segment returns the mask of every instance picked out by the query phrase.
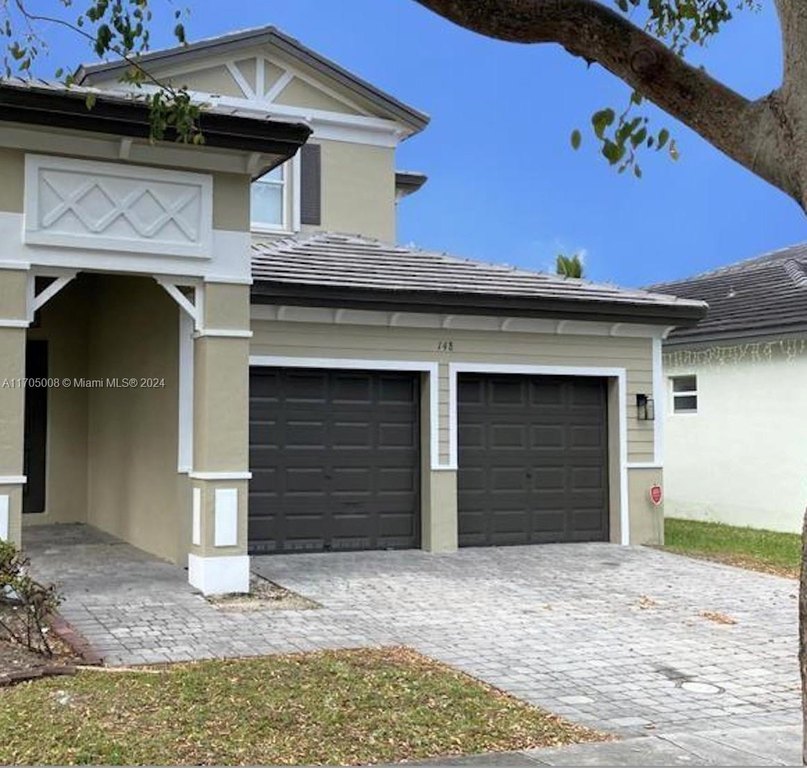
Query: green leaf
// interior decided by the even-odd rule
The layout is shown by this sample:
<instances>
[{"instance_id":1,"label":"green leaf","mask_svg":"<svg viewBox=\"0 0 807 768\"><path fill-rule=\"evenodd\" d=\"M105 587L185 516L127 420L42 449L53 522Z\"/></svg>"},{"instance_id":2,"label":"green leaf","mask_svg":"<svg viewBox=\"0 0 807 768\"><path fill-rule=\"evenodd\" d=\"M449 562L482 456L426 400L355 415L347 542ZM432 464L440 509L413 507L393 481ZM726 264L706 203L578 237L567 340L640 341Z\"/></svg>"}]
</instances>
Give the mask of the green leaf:
<instances>
[{"instance_id":1,"label":"green leaf","mask_svg":"<svg viewBox=\"0 0 807 768\"><path fill-rule=\"evenodd\" d=\"M580 148L582 142L582 138L580 130L575 129L571 135L571 143L572 147L576 150Z\"/></svg>"},{"instance_id":2,"label":"green leaf","mask_svg":"<svg viewBox=\"0 0 807 768\"><path fill-rule=\"evenodd\" d=\"M595 133L599 138L603 138L605 129L613 123L616 116L614 110L610 108L596 111L592 117L592 123Z\"/></svg>"}]
</instances>

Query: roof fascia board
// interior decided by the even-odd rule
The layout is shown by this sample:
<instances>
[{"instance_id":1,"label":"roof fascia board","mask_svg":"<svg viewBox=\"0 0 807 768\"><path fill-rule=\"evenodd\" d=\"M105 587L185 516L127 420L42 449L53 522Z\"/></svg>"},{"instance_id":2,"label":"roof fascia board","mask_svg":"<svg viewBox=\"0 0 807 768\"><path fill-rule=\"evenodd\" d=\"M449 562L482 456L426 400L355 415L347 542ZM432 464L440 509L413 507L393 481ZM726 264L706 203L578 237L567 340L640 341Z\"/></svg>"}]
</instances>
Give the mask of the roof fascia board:
<instances>
[{"instance_id":1,"label":"roof fascia board","mask_svg":"<svg viewBox=\"0 0 807 768\"><path fill-rule=\"evenodd\" d=\"M253 275L252 298L254 303L283 303L293 305L309 304L322 306L424 312L449 312L455 314L560 318L601 322L618 322L673 326L691 326L704 316L702 307L658 305L634 305L614 302L517 297L499 295L435 293L416 291L381 291L353 289L343 287L328 288L297 283L280 283L262 280Z\"/></svg>"}]
</instances>

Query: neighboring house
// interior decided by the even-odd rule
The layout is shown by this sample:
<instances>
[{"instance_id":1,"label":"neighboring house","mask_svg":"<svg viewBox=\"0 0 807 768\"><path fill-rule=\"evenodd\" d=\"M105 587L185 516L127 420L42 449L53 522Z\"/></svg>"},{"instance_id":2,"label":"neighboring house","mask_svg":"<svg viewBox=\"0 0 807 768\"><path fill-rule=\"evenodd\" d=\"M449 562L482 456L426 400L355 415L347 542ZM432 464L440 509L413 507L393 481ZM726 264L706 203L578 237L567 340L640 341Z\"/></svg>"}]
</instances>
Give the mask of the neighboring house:
<instances>
[{"instance_id":1,"label":"neighboring house","mask_svg":"<svg viewBox=\"0 0 807 768\"><path fill-rule=\"evenodd\" d=\"M664 345L664 366L669 390L665 440L665 515L790 532L800 531L807 500L807 440L804 425L807 421L807 246L798 245L684 280L653 287L709 303L709 315L696 326L672 331Z\"/></svg>"},{"instance_id":2,"label":"neighboring house","mask_svg":"<svg viewBox=\"0 0 807 768\"><path fill-rule=\"evenodd\" d=\"M424 129L428 118L270 27L149 54L142 63L159 77L188 87L207 108L202 121L207 141L201 148L149 142L143 103L120 89L121 63L85 67L71 92L39 82L0 84L0 383L0 506L0 536L23 542L26 524L86 522L166 559L188 564L190 582L206 593L246 590L250 553L421 547L436 552L463 546L576 541L659 542L661 518L647 491L662 479L659 422L640 419L637 397L661 397L661 337L668 327L693 324L705 314L703 303L464 260L395 245L396 201L423 185L421 174L395 172L398 143ZM24 375L51 380L47 389L13 386ZM83 105L87 87L98 95L91 113Z\"/></svg>"}]
</instances>

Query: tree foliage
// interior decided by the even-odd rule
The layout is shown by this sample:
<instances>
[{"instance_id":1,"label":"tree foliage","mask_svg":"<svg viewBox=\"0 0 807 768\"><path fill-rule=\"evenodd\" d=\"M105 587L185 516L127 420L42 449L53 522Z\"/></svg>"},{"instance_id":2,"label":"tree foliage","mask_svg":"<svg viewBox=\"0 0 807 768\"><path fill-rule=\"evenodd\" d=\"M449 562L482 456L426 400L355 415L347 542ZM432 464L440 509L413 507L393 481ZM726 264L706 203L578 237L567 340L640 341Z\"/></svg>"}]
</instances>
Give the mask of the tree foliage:
<instances>
[{"instance_id":1,"label":"tree foliage","mask_svg":"<svg viewBox=\"0 0 807 768\"><path fill-rule=\"evenodd\" d=\"M580 254L573 254L571 257L560 253L556 258L556 274L566 277L580 279L584 277L584 266L582 258Z\"/></svg>"}]
</instances>

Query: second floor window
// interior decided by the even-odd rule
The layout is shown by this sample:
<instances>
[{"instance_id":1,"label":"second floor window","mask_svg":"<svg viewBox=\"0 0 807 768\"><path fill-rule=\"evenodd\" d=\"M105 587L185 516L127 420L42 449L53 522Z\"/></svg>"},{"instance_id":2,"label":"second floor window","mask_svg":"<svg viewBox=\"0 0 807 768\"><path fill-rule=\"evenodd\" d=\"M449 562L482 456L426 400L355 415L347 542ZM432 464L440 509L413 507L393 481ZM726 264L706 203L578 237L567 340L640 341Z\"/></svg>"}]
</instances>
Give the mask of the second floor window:
<instances>
[{"instance_id":1,"label":"second floor window","mask_svg":"<svg viewBox=\"0 0 807 768\"><path fill-rule=\"evenodd\" d=\"M251 190L251 220L253 228L260 229L287 229L287 221L286 166L280 166L266 174L258 180L252 183Z\"/></svg>"}]
</instances>

